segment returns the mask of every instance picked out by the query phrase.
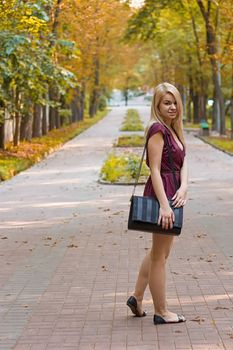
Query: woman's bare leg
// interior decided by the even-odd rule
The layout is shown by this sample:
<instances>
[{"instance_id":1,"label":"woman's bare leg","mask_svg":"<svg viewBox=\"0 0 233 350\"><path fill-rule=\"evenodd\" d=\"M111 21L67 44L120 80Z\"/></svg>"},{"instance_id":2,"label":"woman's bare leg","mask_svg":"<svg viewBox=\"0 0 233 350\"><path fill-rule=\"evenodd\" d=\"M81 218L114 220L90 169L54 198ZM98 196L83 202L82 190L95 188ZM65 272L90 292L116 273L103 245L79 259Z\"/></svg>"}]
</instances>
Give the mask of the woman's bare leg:
<instances>
[{"instance_id":1,"label":"woman's bare leg","mask_svg":"<svg viewBox=\"0 0 233 350\"><path fill-rule=\"evenodd\" d=\"M144 258L141 264L138 275L137 281L135 286L135 290L133 294L136 298L137 299L138 309L141 314L142 314L143 310L142 309L142 302L144 294L145 291L148 284L149 278L149 274L151 259L151 255L149 252Z\"/></svg>"},{"instance_id":2,"label":"woman's bare leg","mask_svg":"<svg viewBox=\"0 0 233 350\"><path fill-rule=\"evenodd\" d=\"M167 321L177 320L177 314L171 312L167 310L166 293L166 262L168 257L174 240L174 236L165 235L161 234L153 234L153 240L151 254L151 259L149 277L149 285L153 300L155 312L155 314L165 317Z\"/></svg>"}]
</instances>

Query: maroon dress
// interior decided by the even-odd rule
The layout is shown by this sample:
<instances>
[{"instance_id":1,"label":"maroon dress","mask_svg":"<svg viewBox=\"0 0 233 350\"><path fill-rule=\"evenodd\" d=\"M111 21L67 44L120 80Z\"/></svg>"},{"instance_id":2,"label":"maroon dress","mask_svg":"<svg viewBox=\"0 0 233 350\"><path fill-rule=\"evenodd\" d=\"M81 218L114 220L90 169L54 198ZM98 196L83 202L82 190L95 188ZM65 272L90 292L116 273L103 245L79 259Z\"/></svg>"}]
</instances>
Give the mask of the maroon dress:
<instances>
[{"instance_id":1,"label":"maroon dress","mask_svg":"<svg viewBox=\"0 0 233 350\"><path fill-rule=\"evenodd\" d=\"M161 166L161 175L164 187L164 189L168 199L171 199L174 195L176 191L176 188L171 168L169 164L168 151L168 146L165 137L167 134L167 140L169 143L173 156L173 166L178 185L180 186L180 171L182 167L184 159L185 153L185 149L183 144L183 150L180 149L173 136L169 129L163 125L157 122L154 122L149 129L147 135L147 141L152 136L158 132L162 132L164 139L164 145L162 153ZM145 185L143 196L152 196L156 197L153 187L151 177L150 175ZM146 152L146 163L149 168L148 149Z\"/></svg>"}]
</instances>

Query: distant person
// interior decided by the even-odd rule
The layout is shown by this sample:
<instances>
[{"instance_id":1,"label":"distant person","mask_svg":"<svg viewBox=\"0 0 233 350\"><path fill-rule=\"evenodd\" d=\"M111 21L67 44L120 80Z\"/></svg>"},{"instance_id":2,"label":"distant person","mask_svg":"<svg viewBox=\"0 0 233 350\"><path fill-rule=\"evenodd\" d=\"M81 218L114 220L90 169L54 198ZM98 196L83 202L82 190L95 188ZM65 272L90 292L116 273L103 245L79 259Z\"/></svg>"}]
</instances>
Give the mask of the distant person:
<instances>
[{"instance_id":1,"label":"distant person","mask_svg":"<svg viewBox=\"0 0 233 350\"><path fill-rule=\"evenodd\" d=\"M183 108L180 94L176 87L166 82L160 84L155 88L151 107L151 118L146 132L146 136L148 140L146 164L150 167L150 175L146 183L143 196L155 196L158 200L160 204L160 210L158 223L165 229L172 228L174 219L174 214L169 205L168 199L172 199L174 207L184 206L186 202L187 186L188 179L187 164L185 156L185 144L182 125L182 116ZM152 246L151 250L142 261L133 295L127 300L127 304L133 313L138 317L146 316L146 312L142 308L142 303L145 290L148 284L152 295L154 307L154 324L160 324L186 322L185 316L170 312L167 307L166 296L166 263L174 240L174 236L162 233L152 233ZM177 191L174 183L172 171L170 169L168 157L168 147L166 143L165 134L172 150L175 174L179 187Z\"/></svg>"}]
</instances>

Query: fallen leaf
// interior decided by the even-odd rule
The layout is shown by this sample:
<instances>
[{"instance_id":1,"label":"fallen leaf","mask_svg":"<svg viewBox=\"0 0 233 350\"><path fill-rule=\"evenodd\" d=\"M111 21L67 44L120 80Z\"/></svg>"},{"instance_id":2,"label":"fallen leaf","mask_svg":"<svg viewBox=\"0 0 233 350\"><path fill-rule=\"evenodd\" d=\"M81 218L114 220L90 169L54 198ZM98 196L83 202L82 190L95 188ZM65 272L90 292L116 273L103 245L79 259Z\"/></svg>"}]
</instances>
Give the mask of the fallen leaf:
<instances>
[{"instance_id":1,"label":"fallen leaf","mask_svg":"<svg viewBox=\"0 0 233 350\"><path fill-rule=\"evenodd\" d=\"M183 332L179 330L175 330L175 333L181 333Z\"/></svg>"},{"instance_id":2,"label":"fallen leaf","mask_svg":"<svg viewBox=\"0 0 233 350\"><path fill-rule=\"evenodd\" d=\"M178 275L180 274L174 271L171 272L174 273L172 274Z\"/></svg>"},{"instance_id":3,"label":"fallen leaf","mask_svg":"<svg viewBox=\"0 0 233 350\"><path fill-rule=\"evenodd\" d=\"M199 316L198 316L193 319L191 319L191 321L198 322L200 325L200 323L205 321L205 319L204 319Z\"/></svg>"},{"instance_id":4,"label":"fallen leaf","mask_svg":"<svg viewBox=\"0 0 233 350\"><path fill-rule=\"evenodd\" d=\"M214 308L214 310L218 310L225 309L229 310L229 308L220 306L218 306Z\"/></svg>"},{"instance_id":5,"label":"fallen leaf","mask_svg":"<svg viewBox=\"0 0 233 350\"><path fill-rule=\"evenodd\" d=\"M71 244L66 247L70 248L77 248L79 246L72 244Z\"/></svg>"},{"instance_id":6,"label":"fallen leaf","mask_svg":"<svg viewBox=\"0 0 233 350\"><path fill-rule=\"evenodd\" d=\"M199 234L195 236L198 238L203 238L207 236L207 234Z\"/></svg>"},{"instance_id":7,"label":"fallen leaf","mask_svg":"<svg viewBox=\"0 0 233 350\"><path fill-rule=\"evenodd\" d=\"M27 241L23 241L24 244L27 244L29 242Z\"/></svg>"},{"instance_id":8,"label":"fallen leaf","mask_svg":"<svg viewBox=\"0 0 233 350\"><path fill-rule=\"evenodd\" d=\"M1 237L1 239L8 239L8 237L4 236L5 237Z\"/></svg>"},{"instance_id":9,"label":"fallen leaf","mask_svg":"<svg viewBox=\"0 0 233 350\"><path fill-rule=\"evenodd\" d=\"M104 212L111 211L109 210L111 209L107 208L103 210Z\"/></svg>"},{"instance_id":10,"label":"fallen leaf","mask_svg":"<svg viewBox=\"0 0 233 350\"><path fill-rule=\"evenodd\" d=\"M43 240L52 240L52 237L48 236L46 237L44 237Z\"/></svg>"}]
</instances>

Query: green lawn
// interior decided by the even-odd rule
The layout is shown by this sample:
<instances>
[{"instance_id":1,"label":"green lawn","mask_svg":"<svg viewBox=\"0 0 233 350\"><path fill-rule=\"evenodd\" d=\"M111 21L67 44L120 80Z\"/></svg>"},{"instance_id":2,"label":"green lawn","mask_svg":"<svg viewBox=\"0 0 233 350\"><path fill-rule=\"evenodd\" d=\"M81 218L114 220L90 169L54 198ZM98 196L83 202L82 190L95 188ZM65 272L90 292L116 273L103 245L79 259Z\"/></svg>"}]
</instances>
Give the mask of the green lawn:
<instances>
[{"instance_id":1,"label":"green lawn","mask_svg":"<svg viewBox=\"0 0 233 350\"><path fill-rule=\"evenodd\" d=\"M117 147L140 147L144 146L145 142L145 138L144 137L139 135L133 134L134 135L124 136L120 136L116 144Z\"/></svg>"},{"instance_id":2,"label":"green lawn","mask_svg":"<svg viewBox=\"0 0 233 350\"><path fill-rule=\"evenodd\" d=\"M226 151L232 154L233 156L233 140L229 139L230 138L220 137L203 137L203 139L207 141L209 143L217 147L222 150Z\"/></svg>"}]
</instances>

